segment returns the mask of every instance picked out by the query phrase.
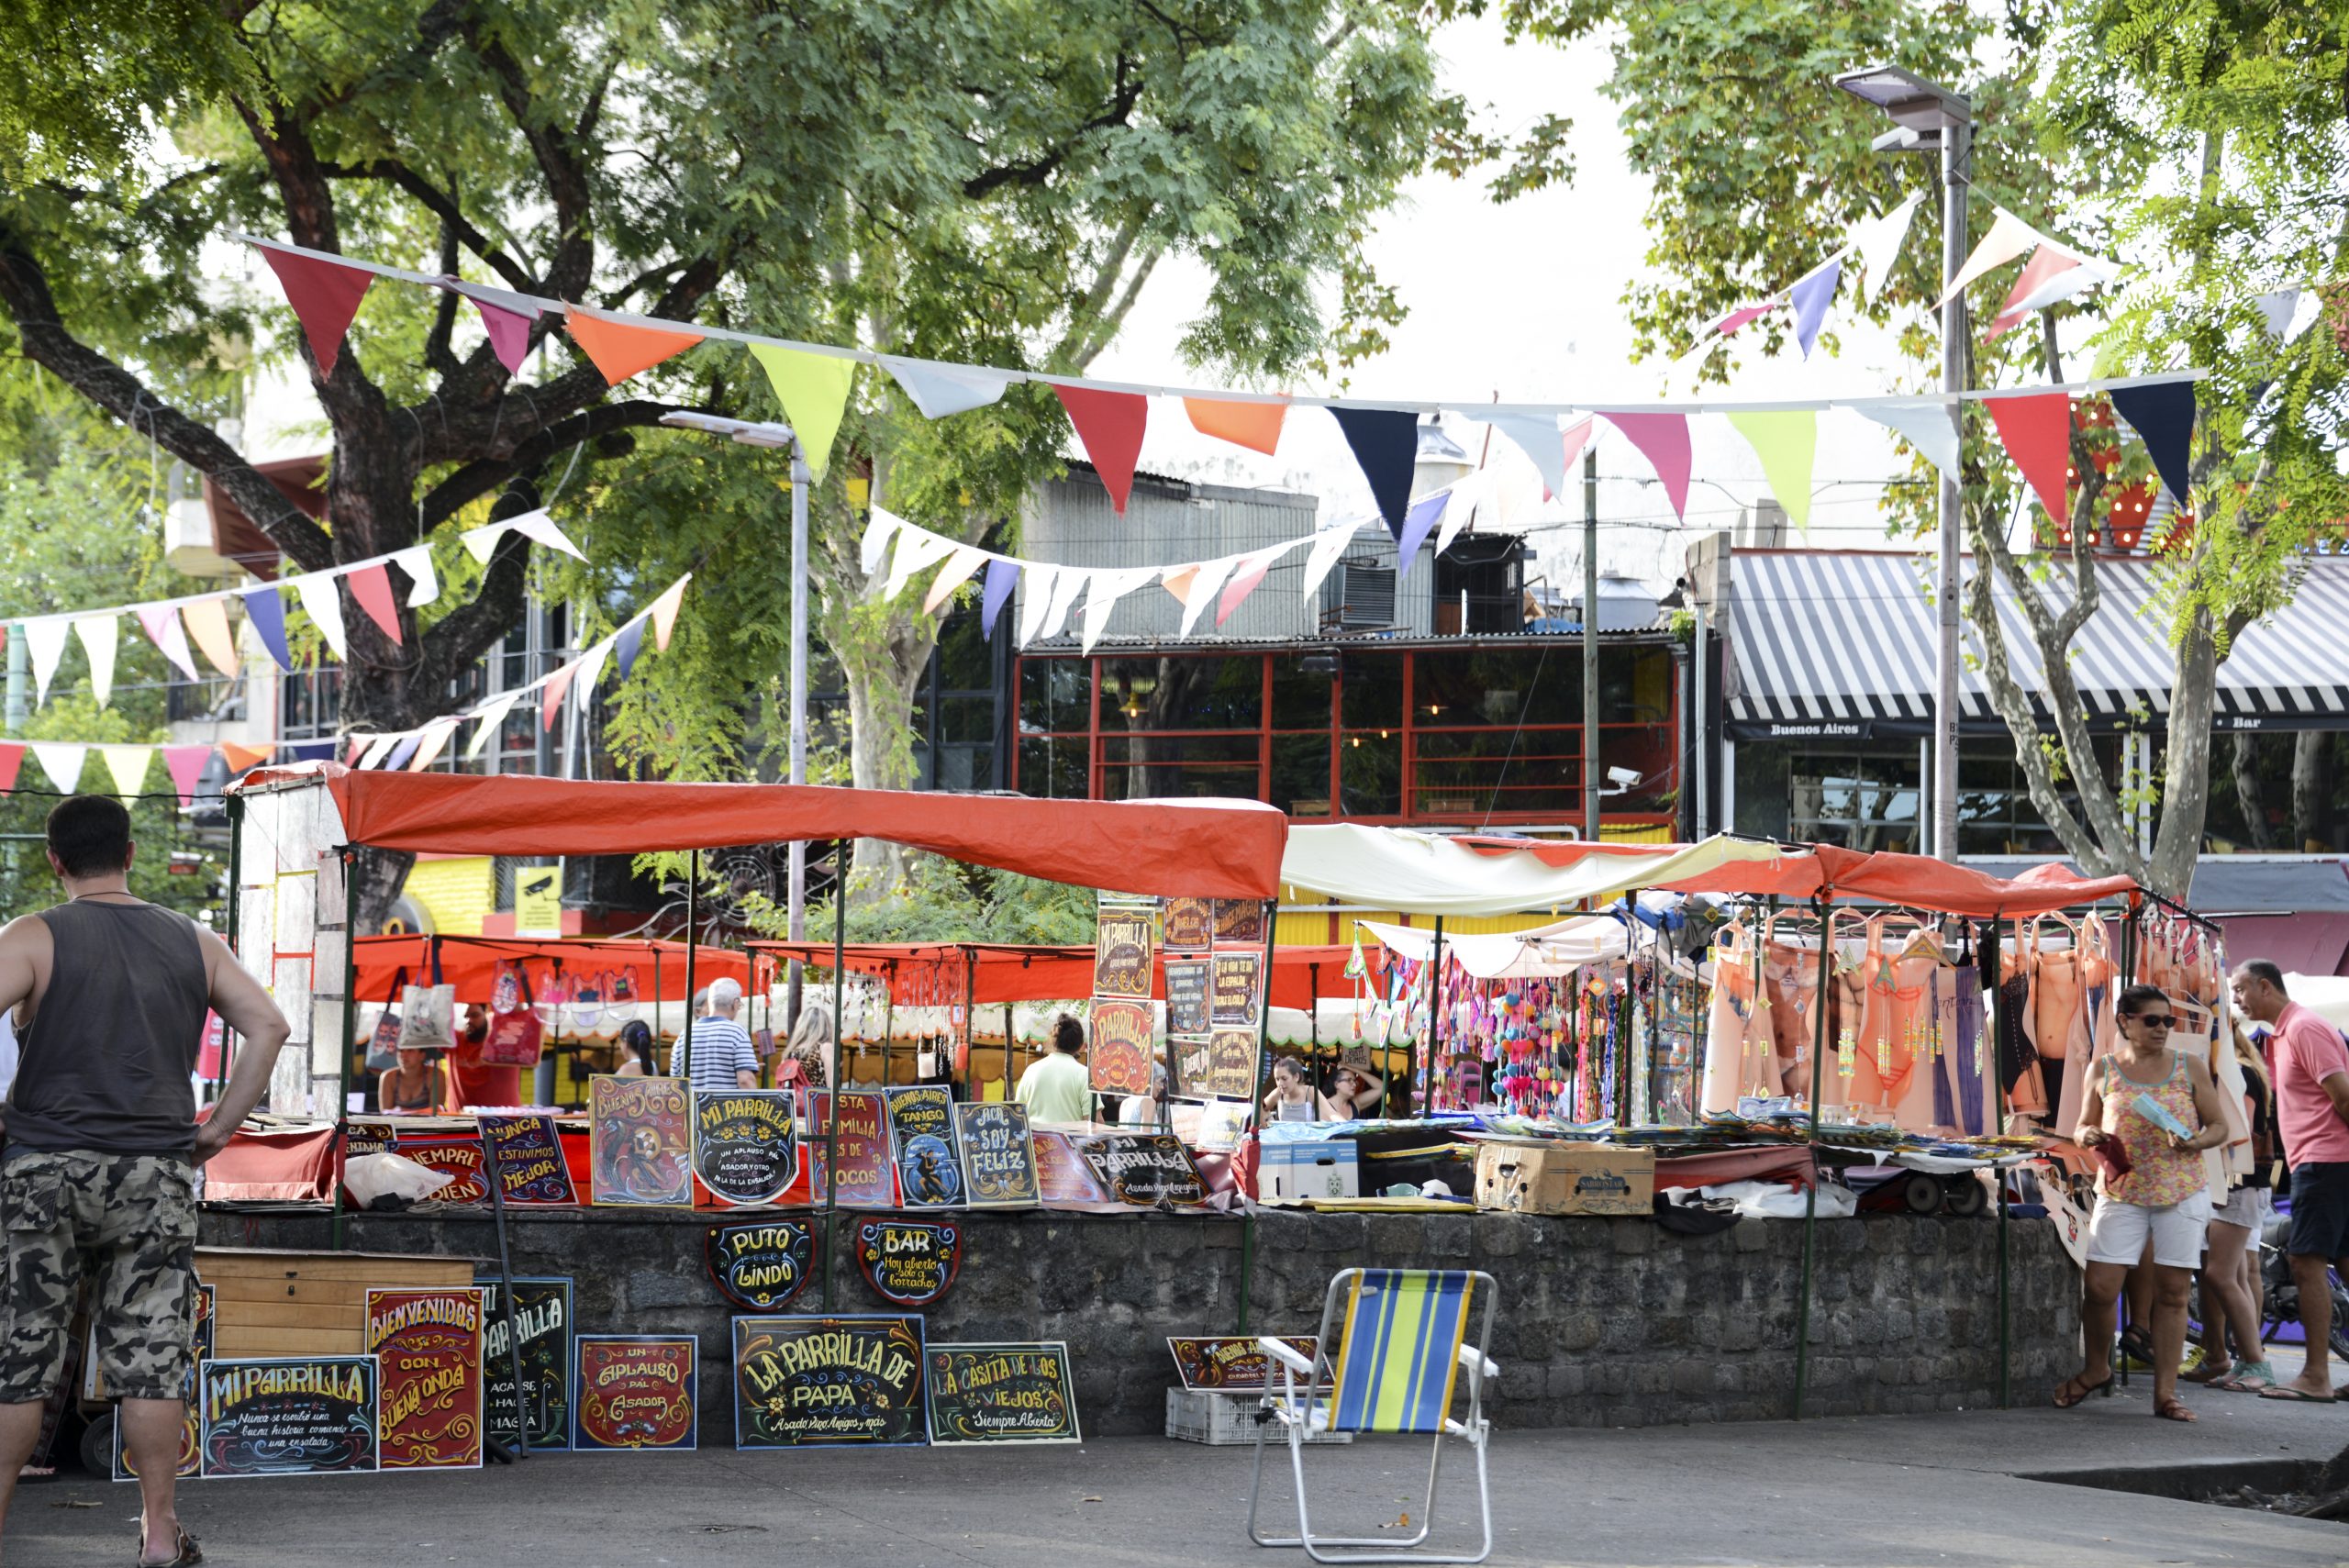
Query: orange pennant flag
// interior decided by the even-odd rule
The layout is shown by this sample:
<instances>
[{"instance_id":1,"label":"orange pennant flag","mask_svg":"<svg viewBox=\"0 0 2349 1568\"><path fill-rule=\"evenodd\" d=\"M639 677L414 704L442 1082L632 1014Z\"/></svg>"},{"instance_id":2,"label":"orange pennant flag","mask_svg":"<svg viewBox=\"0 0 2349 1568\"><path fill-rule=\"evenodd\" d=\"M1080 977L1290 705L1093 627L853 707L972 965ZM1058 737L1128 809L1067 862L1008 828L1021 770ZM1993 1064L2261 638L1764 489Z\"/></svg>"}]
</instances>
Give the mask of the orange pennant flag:
<instances>
[{"instance_id":1,"label":"orange pennant flag","mask_svg":"<svg viewBox=\"0 0 2349 1568\"><path fill-rule=\"evenodd\" d=\"M654 627L657 649L663 651L668 649L685 588L690 578L690 573L674 584L649 608Z\"/></svg>"},{"instance_id":2,"label":"orange pennant flag","mask_svg":"<svg viewBox=\"0 0 2349 1568\"><path fill-rule=\"evenodd\" d=\"M1196 562L1167 570L1161 574L1161 584L1172 595L1178 605L1187 607L1191 587L1199 571L1199 564Z\"/></svg>"},{"instance_id":3,"label":"orange pennant flag","mask_svg":"<svg viewBox=\"0 0 2349 1568\"><path fill-rule=\"evenodd\" d=\"M588 356L610 385L615 385L703 341L701 334L643 326L597 315L578 306L567 306L566 328L576 345Z\"/></svg>"},{"instance_id":4,"label":"orange pennant flag","mask_svg":"<svg viewBox=\"0 0 2349 1568\"><path fill-rule=\"evenodd\" d=\"M234 679L241 676L241 662L222 597L209 596L187 601L182 607L182 616L188 633L212 664L222 675Z\"/></svg>"},{"instance_id":5,"label":"orange pennant flag","mask_svg":"<svg viewBox=\"0 0 2349 1568\"><path fill-rule=\"evenodd\" d=\"M218 748L231 774L239 774L267 760L274 753L274 745L247 745L222 741Z\"/></svg>"},{"instance_id":6,"label":"orange pennant flag","mask_svg":"<svg viewBox=\"0 0 2349 1568\"><path fill-rule=\"evenodd\" d=\"M1275 452L1288 405L1286 398L1275 403L1186 397L1182 400L1190 422L1201 433L1270 455Z\"/></svg>"}]
</instances>

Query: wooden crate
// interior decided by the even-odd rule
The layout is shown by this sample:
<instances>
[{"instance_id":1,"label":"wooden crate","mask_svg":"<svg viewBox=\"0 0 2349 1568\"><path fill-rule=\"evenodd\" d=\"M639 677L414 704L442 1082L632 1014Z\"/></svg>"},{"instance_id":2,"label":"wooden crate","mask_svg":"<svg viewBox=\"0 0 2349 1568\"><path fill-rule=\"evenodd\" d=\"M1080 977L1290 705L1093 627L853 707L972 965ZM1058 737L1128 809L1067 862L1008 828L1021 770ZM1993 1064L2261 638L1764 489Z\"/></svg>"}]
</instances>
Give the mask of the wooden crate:
<instances>
[{"instance_id":1,"label":"wooden crate","mask_svg":"<svg viewBox=\"0 0 2349 1568\"><path fill-rule=\"evenodd\" d=\"M228 1358L364 1352L364 1293L369 1286L462 1286L473 1283L476 1264L473 1259L351 1252L310 1252L288 1250L200 1248L195 1256L197 1276L215 1290L215 1356Z\"/></svg>"}]
</instances>

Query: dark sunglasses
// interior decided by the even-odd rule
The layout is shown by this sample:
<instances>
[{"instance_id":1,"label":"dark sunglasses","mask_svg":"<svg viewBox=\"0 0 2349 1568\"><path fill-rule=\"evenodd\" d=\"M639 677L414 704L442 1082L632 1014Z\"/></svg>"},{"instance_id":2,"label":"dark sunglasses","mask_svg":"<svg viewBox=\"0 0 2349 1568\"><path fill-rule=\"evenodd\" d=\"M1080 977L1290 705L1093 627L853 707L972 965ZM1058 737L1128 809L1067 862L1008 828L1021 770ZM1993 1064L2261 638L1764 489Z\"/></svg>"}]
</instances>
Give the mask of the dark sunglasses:
<instances>
[{"instance_id":1,"label":"dark sunglasses","mask_svg":"<svg viewBox=\"0 0 2349 1568\"><path fill-rule=\"evenodd\" d=\"M2135 1021L2151 1028L2168 1029L2175 1028L2177 1022L2175 1016L2167 1014L2122 1014L2123 1021Z\"/></svg>"}]
</instances>

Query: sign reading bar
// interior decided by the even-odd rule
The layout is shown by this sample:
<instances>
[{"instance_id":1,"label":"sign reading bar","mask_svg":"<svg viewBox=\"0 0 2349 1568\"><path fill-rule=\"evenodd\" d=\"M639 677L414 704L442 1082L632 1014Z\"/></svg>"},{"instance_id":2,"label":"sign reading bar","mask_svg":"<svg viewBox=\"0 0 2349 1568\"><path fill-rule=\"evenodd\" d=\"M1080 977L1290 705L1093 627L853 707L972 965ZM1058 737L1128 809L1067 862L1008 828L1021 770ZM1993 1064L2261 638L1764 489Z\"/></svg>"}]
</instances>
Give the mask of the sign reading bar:
<instances>
[{"instance_id":1,"label":"sign reading bar","mask_svg":"<svg viewBox=\"0 0 2349 1568\"><path fill-rule=\"evenodd\" d=\"M199 1366L201 1473L206 1478L373 1472L378 1469L378 1359L371 1355L211 1360Z\"/></svg>"},{"instance_id":2,"label":"sign reading bar","mask_svg":"<svg viewBox=\"0 0 2349 1568\"><path fill-rule=\"evenodd\" d=\"M932 1344L927 1350L927 1396L930 1442L940 1445L994 1443L1075 1443L1081 1440L1066 1346L1061 1342L1017 1344Z\"/></svg>"},{"instance_id":3,"label":"sign reading bar","mask_svg":"<svg viewBox=\"0 0 2349 1568\"><path fill-rule=\"evenodd\" d=\"M857 1255L861 1270L875 1292L894 1306L924 1307L942 1298L960 1272L963 1232L953 1222L883 1218L863 1220L858 1229Z\"/></svg>"},{"instance_id":4,"label":"sign reading bar","mask_svg":"<svg viewBox=\"0 0 2349 1568\"><path fill-rule=\"evenodd\" d=\"M895 1200L895 1182L885 1096L873 1092L848 1091L840 1095L838 1130L840 1167L835 1201L837 1207L861 1208L889 1207ZM826 1203L826 1155L832 1095L827 1091L814 1091L807 1096L810 1109L807 1140L810 1203L819 1207Z\"/></svg>"},{"instance_id":5,"label":"sign reading bar","mask_svg":"<svg viewBox=\"0 0 2349 1568\"><path fill-rule=\"evenodd\" d=\"M1164 903L1163 947L1169 951L1200 951L1210 948L1214 929L1213 901L1206 898L1176 896L1167 898Z\"/></svg>"},{"instance_id":6,"label":"sign reading bar","mask_svg":"<svg viewBox=\"0 0 2349 1568\"><path fill-rule=\"evenodd\" d=\"M918 1446L927 1442L922 1318L913 1316L766 1317L740 1317L733 1320L737 1448L741 1449L841 1445Z\"/></svg>"},{"instance_id":7,"label":"sign reading bar","mask_svg":"<svg viewBox=\"0 0 2349 1568\"><path fill-rule=\"evenodd\" d=\"M1147 1002L1108 1001L1097 1003L1092 1011L1088 1061L1090 1087L1097 1093L1114 1095L1141 1095L1149 1093L1154 1048L1152 1011Z\"/></svg>"},{"instance_id":8,"label":"sign reading bar","mask_svg":"<svg viewBox=\"0 0 2349 1568\"><path fill-rule=\"evenodd\" d=\"M1211 1023L1217 1029L1252 1029L1258 1025L1261 999L1262 955L1259 951L1218 952L1213 955L1210 994Z\"/></svg>"},{"instance_id":9,"label":"sign reading bar","mask_svg":"<svg viewBox=\"0 0 2349 1568\"><path fill-rule=\"evenodd\" d=\"M590 1079L590 1154L592 1201L598 1206L692 1207L692 1100L689 1082L682 1078L633 1078L597 1074Z\"/></svg>"},{"instance_id":10,"label":"sign reading bar","mask_svg":"<svg viewBox=\"0 0 2349 1568\"><path fill-rule=\"evenodd\" d=\"M690 1449L696 1447L695 1407L697 1341L693 1336L580 1335L575 1340L574 1418L573 1447L582 1451Z\"/></svg>"},{"instance_id":11,"label":"sign reading bar","mask_svg":"<svg viewBox=\"0 0 2349 1568\"><path fill-rule=\"evenodd\" d=\"M482 1204L489 1201L482 1140L475 1134L421 1133L397 1138L393 1151L447 1177L446 1184L428 1195L434 1202L453 1204Z\"/></svg>"},{"instance_id":12,"label":"sign reading bar","mask_svg":"<svg viewBox=\"0 0 2349 1568\"><path fill-rule=\"evenodd\" d=\"M483 1136L494 1149L506 1204L520 1206L572 1206L578 1200L563 1158L554 1120L545 1115L484 1116L479 1118Z\"/></svg>"},{"instance_id":13,"label":"sign reading bar","mask_svg":"<svg viewBox=\"0 0 2349 1568\"><path fill-rule=\"evenodd\" d=\"M1170 960L1164 964L1168 1033L1172 1035L1203 1034L1211 1028L1208 1000L1209 960L1202 958L1191 960Z\"/></svg>"},{"instance_id":14,"label":"sign reading bar","mask_svg":"<svg viewBox=\"0 0 2349 1568\"><path fill-rule=\"evenodd\" d=\"M1104 998L1124 998L1147 1001L1152 994L1152 932L1156 912L1154 905L1114 904L1104 900L1098 906L1094 996Z\"/></svg>"},{"instance_id":15,"label":"sign reading bar","mask_svg":"<svg viewBox=\"0 0 2349 1568\"><path fill-rule=\"evenodd\" d=\"M722 1202L735 1206L768 1205L779 1200L796 1179L798 1163L795 1094L789 1090L734 1090L695 1093L695 1166L703 1185Z\"/></svg>"},{"instance_id":16,"label":"sign reading bar","mask_svg":"<svg viewBox=\"0 0 2349 1568\"><path fill-rule=\"evenodd\" d=\"M895 1087L886 1091L901 1207L912 1209L955 1207L963 1204L963 1192L954 1102L950 1088L939 1084Z\"/></svg>"},{"instance_id":17,"label":"sign reading bar","mask_svg":"<svg viewBox=\"0 0 2349 1568\"><path fill-rule=\"evenodd\" d=\"M483 1407L483 1296L477 1288L369 1288L364 1292L365 1345L381 1362L379 1411L380 1463L382 1468L477 1468L482 1464Z\"/></svg>"},{"instance_id":18,"label":"sign reading bar","mask_svg":"<svg viewBox=\"0 0 2349 1568\"><path fill-rule=\"evenodd\" d=\"M1186 1390L1215 1392L1260 1391L1275 1385L1279 1381L1273 1359L1261 1350L1255 1336L1170 1338L1166 1340ZM1318 1351L1317 1336L1282 1337L1282 1342L1311 1361Z\"/></svg>"},{"instance_id":19,"label":"sign reading bar","mask_svg":"<svg viewBox=\"0 0 2349 1568\"><path fill-rule=\"evenodd\" d=\"M774 1312L787 1305L807 1284L813 1251L813 1232L808 1222L795 1218L713 1227L707 1234L705 1250L706 1267L722 1296L750 1312Z\"/></svg>"},{"instance_id":20,"label":"sign reading bar","mask_svg":"<svg viewBox=\"0 0 2349 1568\"><path fill-rule=\"evenodd\" d=\"M955 1106L968 1183L967 1200L972 1207L1034 1207L1040 1201L1039 1180L1026 1106L1014 1102L965 1102Z\"/></svg>"},{"instance_id":21,"label":"sign reading bar","mask_svg":"<svg viewBox=\"0 0 2349 1568\"><path fill-rule=\"evenodd\" d=\"M570 1276L515 1279L513 1318L522 1366L522 1408L532 1451L568 1449L571 1438L570 1378L574 1284ZM502 1285L494 1280L477 1281L484 1296L484 1329L483 1337L484 1425L492 1437L509 1444L515 1441L513 1359L509 1352Z\"/></svg>"},{"instance_id":22,"label":"sign reading bar","mask_svg":"<svg viewBox=\"0 0 2349 1568\"><path fill-rule=\"evenodd\" d=\"M1204 1181L1180 1139L1169 1133L1103 1135L1081 1140L1077 1147L1096 1178L1116 1202L1136 1207L1155 1207L1161 1203L1193 1207L1206 1202Z\"/></svg>"}]
</instances>

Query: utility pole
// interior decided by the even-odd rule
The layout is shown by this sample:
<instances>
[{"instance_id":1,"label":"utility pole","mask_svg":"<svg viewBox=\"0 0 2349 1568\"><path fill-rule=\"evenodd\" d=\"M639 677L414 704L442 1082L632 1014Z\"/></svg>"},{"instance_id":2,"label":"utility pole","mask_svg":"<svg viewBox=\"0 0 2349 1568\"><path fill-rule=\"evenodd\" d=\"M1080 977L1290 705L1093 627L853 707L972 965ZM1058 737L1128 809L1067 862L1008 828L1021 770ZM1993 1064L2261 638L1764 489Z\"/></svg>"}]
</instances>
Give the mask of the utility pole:
<instances>
[{"instance_id":1,"label":"utility pole","mask_svg":"<svg viewBox=\"0 0 2349 1568\"><path fill-rule=\"evenodd\" d=\"M1585 836L1592 843L1600 840L1600 799L1598 649L1598 482L1595 443L1585 449L1583 470L1585 513L1583 538L1582 667L1582 737Z\"/></svg>"},{"instance_id":2,"label":"utility pole","mask_svg":"<svg viewBox=\"0 0 2349 1568\"><path fill-rule=\"evenodd\" d=\"M808 600L809 489L813 482L804 445L794 431L791 441L792 580L791 597L791 649L789 680L789 783L796 786L807 783ZM793 942L805 940L806 843L795 838L788 849L787 935ZM786 1029L796 1025L802 1005L803 964L794 956L787 967ZM845 896L844 879L835 888L835 899Z\"/></svg>"}]
</instances>

